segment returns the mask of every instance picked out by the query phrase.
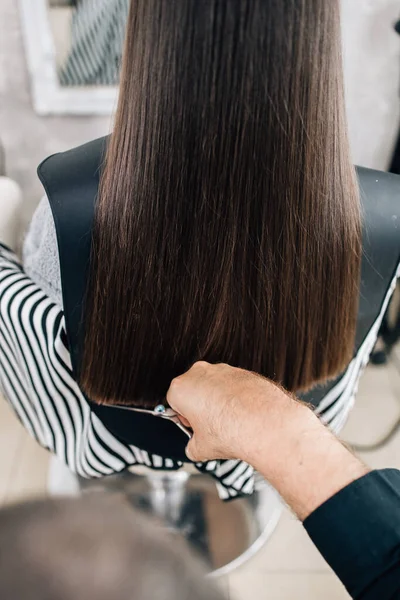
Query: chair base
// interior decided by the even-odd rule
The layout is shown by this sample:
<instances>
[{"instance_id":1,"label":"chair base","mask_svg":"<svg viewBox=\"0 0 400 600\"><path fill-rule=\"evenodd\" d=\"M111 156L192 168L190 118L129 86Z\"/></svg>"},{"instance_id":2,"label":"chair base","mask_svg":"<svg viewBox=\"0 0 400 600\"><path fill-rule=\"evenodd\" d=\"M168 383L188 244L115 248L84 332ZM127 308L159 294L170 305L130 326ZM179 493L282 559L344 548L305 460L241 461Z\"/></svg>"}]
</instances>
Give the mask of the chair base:
<instances>
[{"instance_id":1,"label":"chair base","mask_svg":"<svg viewBox=\"0 0 400 600\"><path fill-rule=\"evenodd\" d=\"M204 475L190 475L183 471L171 473L153 471L144 476L126 471L120 475L108 477L101 482L81 480L81 488L83 492L105 488L110 492L123 495L131 505L162 521L170 531L184 536L191 547L206 563L214 576L228 573L252 557L266 542L278 523L282 510L282 503L275 490L265 483L259 487L252 496L234 500L227 503L219 499L215 483L211 477Z\"/></svg>"},{"instance_id":2,"label":"chair base","mask_svg":"<svg viewBox=\"0 0 400 600\"><path fill-rule=\"evenodd\" d=\"M161 521L171 532L184 536L190 546L203 560L207 564L213 577L227 574L248 560L265 544L277 525L283 508L280 498L274 489L264 482L258 485L255 493L251 496L237 499L226 503L219 499L215 483L211 477L199 474L191 475L185 471L171 472L148 471L145 475L138 475L129 471L97 480L78 479L81 493L107 492L123 498L134 507ZM55 487L53 483L50 492L55 494Z\"/></svg>"}]
</instances>

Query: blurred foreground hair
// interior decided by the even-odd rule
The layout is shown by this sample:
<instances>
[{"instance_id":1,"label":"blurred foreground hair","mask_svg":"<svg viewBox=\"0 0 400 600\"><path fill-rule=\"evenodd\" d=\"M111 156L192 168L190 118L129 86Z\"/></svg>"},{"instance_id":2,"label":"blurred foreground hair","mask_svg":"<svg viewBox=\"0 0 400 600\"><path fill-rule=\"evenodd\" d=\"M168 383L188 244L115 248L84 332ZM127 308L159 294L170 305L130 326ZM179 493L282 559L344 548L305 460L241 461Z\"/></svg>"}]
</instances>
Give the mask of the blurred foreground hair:
<instances>
[{"instance_id":1,"label":"blurred foreground hair","mask_svg":"<svg viewBox=\"0 0 400 600\"><path fill-rule=\"evenodd\" d=\"M96 494L79 499L63 499L38 501L5 508L0 511L0 599L12 600L223 600L222 596L204 576L203 570L177 535L171 541L171 534L146 519L121 500Z\"/></svg>"}]
</instances>

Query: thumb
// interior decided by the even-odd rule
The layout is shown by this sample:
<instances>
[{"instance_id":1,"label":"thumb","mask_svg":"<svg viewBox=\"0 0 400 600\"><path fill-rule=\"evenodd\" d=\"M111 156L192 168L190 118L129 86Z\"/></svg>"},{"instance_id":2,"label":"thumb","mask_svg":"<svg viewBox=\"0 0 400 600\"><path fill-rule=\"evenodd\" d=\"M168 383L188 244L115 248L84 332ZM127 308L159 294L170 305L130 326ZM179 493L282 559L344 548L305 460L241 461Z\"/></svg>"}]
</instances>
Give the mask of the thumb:
<instances>
[{"instance_id":1,"label":"thumb","mask_svg":"<svg viewBox=\"0 0 400 600\"><path fill-rule=\"evenodd\" d=\"M193 462L198 462L200 461L197 448L196 445L196 441L195 436L193 436L187 445L185 451L187 457Z\"/></svg>"}]
</instances>

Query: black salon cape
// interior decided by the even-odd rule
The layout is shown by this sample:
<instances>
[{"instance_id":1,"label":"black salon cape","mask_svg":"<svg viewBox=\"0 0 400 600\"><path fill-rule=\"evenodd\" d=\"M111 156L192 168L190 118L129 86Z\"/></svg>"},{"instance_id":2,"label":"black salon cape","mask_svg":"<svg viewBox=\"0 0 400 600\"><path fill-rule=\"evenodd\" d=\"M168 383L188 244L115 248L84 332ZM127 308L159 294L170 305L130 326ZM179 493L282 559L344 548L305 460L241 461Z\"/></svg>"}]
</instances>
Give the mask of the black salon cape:
<instances>
[{"instance_id":1,"label":"black salon cape","mask_svg":"<svg viewBox=\"0 0 400 600\"><path fill-rule=\"evenodd\" d=\"M312 513L304 522L304 526L316 546L346 587L352 598L363 600L375 600L400 599L400 471L392 469L371 472L343 489Z\"/></svg>"}]
</instances>

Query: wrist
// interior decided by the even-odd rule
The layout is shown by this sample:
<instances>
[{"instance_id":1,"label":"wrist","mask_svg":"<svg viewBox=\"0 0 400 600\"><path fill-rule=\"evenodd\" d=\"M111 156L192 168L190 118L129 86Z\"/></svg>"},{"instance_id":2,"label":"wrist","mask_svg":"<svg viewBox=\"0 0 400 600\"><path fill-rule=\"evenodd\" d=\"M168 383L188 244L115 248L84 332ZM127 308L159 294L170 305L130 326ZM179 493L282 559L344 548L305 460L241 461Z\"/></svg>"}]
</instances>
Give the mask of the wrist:
<instances>
[{"instance_id":1,"label":"wrist","mask_svg":"<svg viewBox=\"0 0 400 600\"><path fill-rule=\"evenodd\" d=\"M323 427L324 430L316 431L300 440L288 469L277 475L273 484L276 488L302 521L315 510L342 489L357 479L365 475L370 470L342 444L333 434Z\"/></svg>"},{"instance_id":2,"label":"wrist","mask_svg":"<svg viewBox=\"0 0 400 600\"><path fill-rule=\"evenodd\" d=\"M257 444L250 442L246 460L274 486L286 502L302 520L332 496L355 480L366 474L370 470L344 446L320 421L305 405L292 400L281 411L280 420L268 421L263 440Z\"/></svg>"},{"instance_id":3,"label":"wrist","mask_svg":"<svg viewBox=\"0 0 400 600\"><path fill-rule=\"evenodd\" d=\"M263 469L263 475L267 478L273 477L273 473L281 470L281 465L293 442L299 429L309 429L309 422L317 419L306 405L298 401L278 386L271 386L268 381L268 390L260 389L258 394L254 395L246 406L241 403L240 407L243 413L239 421L244 424L242 429L236 437L236 453L239 458L250 464L258 470Z\"/></svg>"}]
</instances>

